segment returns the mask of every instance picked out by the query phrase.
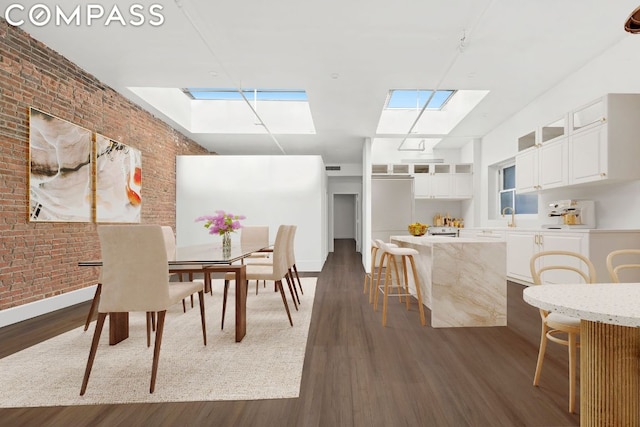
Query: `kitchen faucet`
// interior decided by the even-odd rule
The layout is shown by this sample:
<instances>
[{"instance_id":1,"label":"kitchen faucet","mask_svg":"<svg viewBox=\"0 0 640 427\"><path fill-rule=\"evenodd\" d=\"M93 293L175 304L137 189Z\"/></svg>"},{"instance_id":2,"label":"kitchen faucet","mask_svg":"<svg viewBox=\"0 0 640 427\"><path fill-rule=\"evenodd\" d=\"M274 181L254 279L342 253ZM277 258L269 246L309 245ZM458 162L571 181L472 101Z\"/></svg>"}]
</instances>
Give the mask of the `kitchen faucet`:
<instances>
[{"instance_id":1,"label":"kitchen faucet","mask_svg":"<svg viewBox=\"0 0 640 427\"><path fill-rule=\"evenodd\" d=\"M502 209L502 217L505 217L506 211L509 209L511 212L511 222L507 224L509 228L510 227L515 227L515 211L512 207L508 206Z\"/></svg>"}]
</instances>

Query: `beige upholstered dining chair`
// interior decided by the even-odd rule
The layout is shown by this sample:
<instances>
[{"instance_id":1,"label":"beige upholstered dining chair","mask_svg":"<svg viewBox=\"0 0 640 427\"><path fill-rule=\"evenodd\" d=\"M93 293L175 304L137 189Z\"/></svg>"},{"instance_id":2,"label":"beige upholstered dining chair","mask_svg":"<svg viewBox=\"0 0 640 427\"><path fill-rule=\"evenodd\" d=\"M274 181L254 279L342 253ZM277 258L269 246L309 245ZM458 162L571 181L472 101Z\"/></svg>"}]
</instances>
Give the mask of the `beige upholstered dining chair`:
<instances>
[{"instance_id":1,"label":"beige upholstered dining chair","mask_svg":"<svg viewBox=\"0 0 640 427\"><path fill-rule=\"evenodd\" d=\"M281 225L277 232L272 255L272 262L269 264L246 264L246 278L247 282L253 280L267 280L275 282L276 289L280 292L291 327L293 324L289 308L283 288L282 281L287 274L287 250L289 235L291 231L291 226L285 225ZM222 315L221 328L224 328L224 319L226 311L227 294L230 280L235 280L235 273L227 273L225 276L225 283L223 299L223 311ZM294 305L297 309L294 293L289 282L288 282Z\"/></svg>"},{"instance_id":2,"label":"beige upholstered dining chair","mask_svg":"<svg viewBox=\"0 0 640 427\"><path fill-rule=\"evenodd\" d=\"M161 226L168 260L175 260L176 252L176 242L175 235L171 226ZM85 322L84 331L88 329L90 323L95 313L99 301L102 285L102 271L101 269L96 289L88 315ZM184 299L182 300L183 312L186 312L186 305ZM183 280L182 273L178 273L179 281ZM194 305L193 295L190 296L192 308ZM155 329L155 316L152 320L154 331ZM191 282L193 276L190 272L189 278Z\"/></svg>"},{"instance_id":3,"label":"beige upholstered dining chair","mask_svg":"<svg viewBox=\"0 0 640 427\"><path fill-rule=\"evenodd\" d=\"M256 225L252 226L248 225L241 228L240 239L241 246L260 246L265 247L269 246L269 226L261 225ZM250 255L249 258L269 258L269 252L255 252Z\"/></svg>"},{"instance_id":4,"label":"beige upholstered dining chair","mask_svg":"<svg viewBox=\"0 0 640 427\"><path fill-rule=\"evenodd\" d=\"M166 248L161 227L157 225L105 225L98 228L103 263L101 278L102 288L98 308L98 317L81 389L80 396L85 393L101 334L107 314L140 311L147 313L147 340L149 340L149 315L154 312L158 314L150 387L150 394L154 391L166 311L171 306L184 298L197 292L199 296L201 320L204 345L206 345L206 333L203 284L199 282L173 282L169 286L168 262Z\"/></svg>"},{"instance_id":5,"label":"beige upholstered dining chair","mask_svg":"<svg viewBox=\"0 0 640 427\"><path fill-rule=\"evenodd\" d=\"M294 305L297 311L297 304L300 304L300 300L296 286L296 278L297 280L301 295L303 291L299 274L297 270L295 258L295 237L297 226L295 225L290 225L289 227L287 242L287 274L285 278L290 289L293 289L293 293L295 296L294 301ZM248 265L271 265L273 261L271 258L251 258L244 261ZM258 293L258 289L256 287L256 294Z\"/></svg>"},{"instance_id":6,"label":"beige upholstered dining chair","mask_svg":"<svg viewBox=\"0 0 640 427\"><path fill-rule=\"evenodd\" d=\"M620 250L615 250L608 254L606 261L607 268L612 282L620 284L621 280L619 273L622 270L637 270L636 273L640 273L640 249L622 249ZM623 264L622 262L627 262L631 259L637 260L636 262ZM636 278L632 281L636 283L638 274L636 274Z\"/></svg>"},{"instance_id":7,"label":"beige upholstered dining chair","mask_svg":"<svg viewBox=\"0 0 640 427\"><path fill-rule=\"evenodd\" d=\"M252 226L242 226L240 236L241 246L261 246L265 248L269 246L269 226L261 225L256 225ZM271 262L270 252L255 252L244 259L243 262L248 264L254 262L258 263ZM256 294L258 293L259 281L256 281ZM265 287L267 281L263 281Z\"/></svg>"},{"instance_id":8,"label":"beige upholstered dining chair","mask_svg":"<svg viewBox=\"0 0 640 427\"><path fill-rule=\"evenodd\" d=\"M548 340L568 347L569 356L569 412L575 413L576 375L577 351L579 347L580 319L540 309L542 324L540 344L533 384L538 387ZM555 270L562 270L574 272L578 277L577 282L596 283L596 271L590 260L581 254L567 251L541 251L530 258L530 269L534 285L544 284L543 273ZM566 257L579 262L580 267L566 264ZM562 265L558 263L558 256L565 257Z\"/></svg>"},{"instance_id":9,"label":"beige upholstered dining chair","mask_svg":"<svg viewBox=\"0 0 640 427\"><path fill-rule=\"evenodd\" d=\"M381 289L383 296L383 308L382 325L386 327L387 315L387 305L388 297L391 293L390 285L393 286L392 271L394 271L396 277L398 290L394 295L398 296L400 300L405 296L407 310L410 310L410 303L411 295L408 284L408 271L407 260L411 264L412 272L415 283L421 326L426 326L426 320L422 298L421 288L415 264L414 256L418 255L418 251L412 248L400 247L386 243L379 239L374 240L382 252L380 265L384 265L386 259L385 281L383 286L379 286L379 281L375 284L379 287L376 291L374 301L374 311L377 310L378 302L378 297ZM404 290L400 280L397 262L397 258L401 258L403 270Z\"/></svg>"}]
</instances>

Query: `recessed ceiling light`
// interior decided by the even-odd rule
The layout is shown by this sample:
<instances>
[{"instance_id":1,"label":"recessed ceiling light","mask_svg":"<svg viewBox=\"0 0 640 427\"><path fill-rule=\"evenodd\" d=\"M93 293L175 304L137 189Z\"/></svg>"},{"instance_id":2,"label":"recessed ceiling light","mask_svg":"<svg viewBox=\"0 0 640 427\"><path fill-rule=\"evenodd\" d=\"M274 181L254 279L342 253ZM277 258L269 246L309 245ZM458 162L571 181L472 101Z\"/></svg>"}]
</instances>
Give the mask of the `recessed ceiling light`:
<instances>
[{"instance_id":1,"label":"recessed ceiling light","mask_svg":"<svg viewBox=\"0 0 640 427\"><path fill-rule=\"evenodd\" d=\"M329 76L333 79L337 79L339 78L339 74L337 73L333 73Z\"/></svg>"},{"instance_id":2,"label":"recessed ceiling light","mask_svg":"<svg viewBox=\"0 0 640 427\"><path fill-rule=\"evenodd\" d=\"M210 72L209 70L209 75L213 77L217 77L218 75L218 73L216 71L212 70Z\"/></svg>"}]
</instances>

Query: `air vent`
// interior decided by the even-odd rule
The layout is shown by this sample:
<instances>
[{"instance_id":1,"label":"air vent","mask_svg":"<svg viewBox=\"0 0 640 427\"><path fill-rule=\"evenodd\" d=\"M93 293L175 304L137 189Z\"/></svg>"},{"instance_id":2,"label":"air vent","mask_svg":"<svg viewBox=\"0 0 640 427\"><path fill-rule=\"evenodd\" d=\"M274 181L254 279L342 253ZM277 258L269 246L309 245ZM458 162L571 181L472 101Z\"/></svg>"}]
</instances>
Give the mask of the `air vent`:
<instances>
[{"instance_id":1,"label":"air vent","mask_svg":"<svg viewBox=\"0 0 640 427\"><path fill-rule=\"evenodd\" d=\"M339 171L341 170L341 166L327 166L325 167L326 171Z\"/></svg>"}]
</instances>

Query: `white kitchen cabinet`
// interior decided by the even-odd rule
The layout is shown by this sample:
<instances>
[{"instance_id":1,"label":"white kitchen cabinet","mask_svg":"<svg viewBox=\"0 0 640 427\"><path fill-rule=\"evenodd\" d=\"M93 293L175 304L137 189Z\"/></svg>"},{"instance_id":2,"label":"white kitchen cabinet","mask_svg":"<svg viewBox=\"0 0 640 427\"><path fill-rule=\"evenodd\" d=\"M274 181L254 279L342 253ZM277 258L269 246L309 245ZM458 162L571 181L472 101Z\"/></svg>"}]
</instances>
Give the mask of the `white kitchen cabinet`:
<instances>
[{"instance_id":1,"label":"white kitchen cabinet","mask_svg":"<svg viewBox=\"0 0 640 427\"><path fill-rule=\"evenodd\" d=\"M558 250L576 252L588 256L587 233L548 231L508 231L507 236L507 276L522 281L531 283L530 260L533 255L541 251ZM571 282L574 278L570 272L562 271L551 271L546 273L545 280L554 283L564 283ZM548 258L544 261L580 267L579 263L567 257L558 256Z\"/></svg>"},{"instance_id":2,"label":"white kitchen cabinet","mask_svg":"<svg viewBox=\"0 0 640 427\"><path fill-rule=\"evenodd\" d=\"M539 150L537 146L533 146L515 156L516 178L516 193L524 193L536 191L539 189Z\"/></svg>"},{"instance_id":3,"label":"white kitchen cabinet","mask_svg":"<svg viewBox=\"0 0 640 427\"><path fill-rule=\"evenodd\" d=\"M473 198L473 181L472 164L455 164L453 167L453 192L452 194L454 198Z\"/></svg>"},{"instance_id":4,"label":"white kitchen cabinet","mask_svg":"<svg viewBox=\"0 0 640 427\"><path fill-rule=\"evenodd\" d=\"M568 132L562 119L541 128L532 137L530 133L518 139L518 147L520 151L516 156L516 192L523 193L544 190L559 187L598 182L608 182L640 179L640 169L637 165L637 160L640 156L640 145L637 141L637 124L640 120L640 94L608 94L572 111L568 115Z\"/></svg>"},{"instance_id":5,"label":"white kitchen cabinet","mask_svg":"<svg viewBox=\"0 0 640 427\"><path fill-rule=\"evenodd\" d=\"M451 172L451 165L447 164L415 164L414 169L415 193L415 198L451 198L453 191L453 180Z\"/></svg>"},{"instance_id":6,"label":"white kitchen cabinet","mask_svg":"<svg viewBox=\"0 0 640 427\"><path fill-rule=\"evenodd\" d=\"M531 257L537 252L551 250L560 250L576 252L585 256L594 264L598 282L610 282L606 265L606 257L612 251L618 249L640 249L640 230L601 230L595 229L567 230L506 230L507 250L507 276L511 280L528 285L532 283L529 262ZM545 276L545 281L553 283L568 283L575 282L577 276L568 271L549 271ZM580 261L565 257L560 256L544 259L546 263L570 265L580 267Z\"/></svg>"},{"instance_id":7,"label":"white kitchen cabinet","mask_svg":"<svg viewBox=\"0 0 640 427\"><path fill-rule=\"evenodd\" d=\"M608 182L624 180L640 179L640 169L637 162L640 157L640 144L638 144L638 123L640 119L640 95L634 94L608 94L574 110L571 114L571 130L569 134L569 185L582 184L593 182Z\"/></svg>"},{"instance_id":8,"label":"white kitchen cabinet","mask_svg":"<svg viewBox=\"0 0 640 427\"><path fill-rule=\"evenodd\" d=\"M568 139L565 137L560 139L556 139L552 142L543 143L539 148L539 181L540 189L549 189L567 185L569 181L568 176Z\"/></svg>"},{"instance_id":9,"label":"white kitchen cabinet","mask_svg":"<svg viewBox=\"0 0 640 427\"><path fill-rule=\"evenodd\" d=\"M564 137L529 148L516 156L516 191L519 193L524 193L554 188L567 185L569 181L568 176L568 140L565 136Z\"/></svg>"}]
</instances>

